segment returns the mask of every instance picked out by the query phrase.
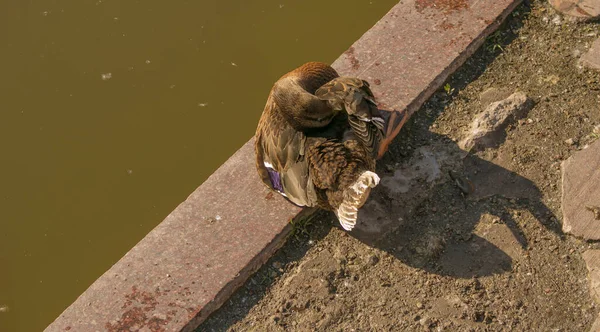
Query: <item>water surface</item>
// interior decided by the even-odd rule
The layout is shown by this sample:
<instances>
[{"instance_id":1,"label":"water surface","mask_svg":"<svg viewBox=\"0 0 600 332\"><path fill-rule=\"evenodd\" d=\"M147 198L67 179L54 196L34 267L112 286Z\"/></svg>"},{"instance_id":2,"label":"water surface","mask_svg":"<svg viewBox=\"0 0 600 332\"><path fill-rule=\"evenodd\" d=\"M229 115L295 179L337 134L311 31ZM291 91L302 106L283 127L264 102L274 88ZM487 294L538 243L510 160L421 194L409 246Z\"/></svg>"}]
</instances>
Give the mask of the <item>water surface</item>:
<instances>
[{"instance_id":1,"label":"water surface","mask_svg":"<svg viewBox=\"0 0 600 332\"><path fill-rule=\"evenodd\" d=\"M279 76L305 62L313 60L332 62L395 4L398 0L258 1L226 0L179 1L51 0L9 1L0 4L0 61L3 76L0 82L0 294L0 316L0 331L38 331L44 328L82 292L155 226L222 163L252 136L270 87Z\"/></svg>"}]
</instances>

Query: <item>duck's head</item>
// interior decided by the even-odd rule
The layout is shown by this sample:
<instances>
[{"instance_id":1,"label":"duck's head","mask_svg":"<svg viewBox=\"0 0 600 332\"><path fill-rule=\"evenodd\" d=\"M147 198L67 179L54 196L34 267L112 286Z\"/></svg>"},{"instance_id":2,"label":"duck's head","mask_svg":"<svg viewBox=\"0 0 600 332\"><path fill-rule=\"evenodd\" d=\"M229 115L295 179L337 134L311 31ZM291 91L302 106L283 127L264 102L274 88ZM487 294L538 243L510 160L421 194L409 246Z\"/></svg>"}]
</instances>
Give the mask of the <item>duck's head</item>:
<instances>
[{"instance_id":1,"label":"duck's head","mask_svg":"<svg viewBox=\"0 0 600 332\"><path fill-rule=\"evenodd\" d=\"M317 128L327 126L339 110L334 109L326 102L321 100L314 95L316 90L324 84L339 76L336 71L328 65L320 62L309 62L285 75L276 82L271 92L271 96L273 99L273 106L279 112L295 127L300 130L302 129Z\"/></svg>"}]
</instances>

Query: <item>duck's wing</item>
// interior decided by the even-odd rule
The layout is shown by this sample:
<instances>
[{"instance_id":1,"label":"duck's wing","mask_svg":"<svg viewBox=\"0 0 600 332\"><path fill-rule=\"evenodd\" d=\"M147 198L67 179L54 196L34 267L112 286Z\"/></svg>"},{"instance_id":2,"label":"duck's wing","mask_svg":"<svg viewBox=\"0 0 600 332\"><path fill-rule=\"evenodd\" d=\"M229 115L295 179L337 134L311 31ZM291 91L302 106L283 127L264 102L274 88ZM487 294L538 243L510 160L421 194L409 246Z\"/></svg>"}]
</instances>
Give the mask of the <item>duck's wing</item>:
<instances>
[{"instance_id":1,"label":"duck's wing","mask_svg":"<svg viewBox=\"0 0 600 332\"><path fill-rule=\"evenodd\" d=\"M348 114L348 121L356 137L363 143L365 147L372 156L376 156L379 149L379 146L384 137L384 130L385 122L376 106L375 99L368 83L358 78L344 77L338 77L325 84L314 93L319 99L327 101L332 108L337 109L345 109Z\"/></svg>"},{"instance_id":2,"label":"duck's wing","mask_svg":"<svg viewBox=\"0 0 600 332\"><path fill-rule=\"evenodd\" d=\"M309 179L308 165L305 159L305 149L307 138L304 133L296 130L285 121L276 115L265 112L262 116L258 126L255 138L256 165L260 177L264 184L271 189L277 191L293 203L300 206L315 206L316 202L315 192Z\"/></svg>"},{"instance_id":3,"label":"duck's wing","mask_svg":"<svg viewBox=\"0 0 600 332\"><path fill-rule=\"evenodd\" d=\"M257 129L255 147L257 168L262 181L268 186L280 192L284 192L278 183L273 183L278 181L274 181L273 174L270 170L281 174L286 171L294 164L300 161L304 155L304 147L306 140L305 135L301 132L295 130L290 126L285 123L274 122L261 118Z\"/></svg>"},{"instance_id":4,"label":"duck's wing","mask_svg":"<svg viewBox=\"0 0 600 332\"><path fill-rule=\"evenodd\" d=\"M319 99L327 101L332 108L339 110L345 109L348 114L356 115L361 118L368 119L379 116L379 112L376 106L375 99L368 82L359 78L349 77L337 77L326 83L316 90L315 94Z\"/></svg>"}]
</instances>

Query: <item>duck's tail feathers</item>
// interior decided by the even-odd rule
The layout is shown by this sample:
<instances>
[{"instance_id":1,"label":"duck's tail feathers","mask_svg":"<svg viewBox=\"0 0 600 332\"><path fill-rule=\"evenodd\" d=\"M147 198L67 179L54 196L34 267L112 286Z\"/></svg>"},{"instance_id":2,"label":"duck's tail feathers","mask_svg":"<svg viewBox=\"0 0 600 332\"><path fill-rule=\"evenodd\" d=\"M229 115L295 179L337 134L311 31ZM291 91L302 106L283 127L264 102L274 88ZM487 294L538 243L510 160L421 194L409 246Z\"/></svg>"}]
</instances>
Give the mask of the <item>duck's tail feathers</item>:
<instances>
[{"instance_id":1,"label":"duck's tail feathers","mask_svg":"<svg viewBox=\"0 0 600 332\"><path fill-rule=\"evenodd\" d=\"M370 189L378 185L380 178L376 173L369 171L364 171L353 184L344 191L344 199L336 211L336 215L341 225L345 230L350 231L353 229L357 222L358 210L364 204L370 193Z\"/></svg>"},{"instance_id":2,"label":"duck's tail feathers","mask_svg":"<svg viewBox=\"0 0 600 332\"><path fill-rule=\"evenodd\" d=\"M384 138L384 129L385 121L380 117L374 117L370 119L365 119L350 115L348 121L356 138L361 142L369 154L373 157L377 157L379 149L380 143Z\"/></svg>"}]
</instances>

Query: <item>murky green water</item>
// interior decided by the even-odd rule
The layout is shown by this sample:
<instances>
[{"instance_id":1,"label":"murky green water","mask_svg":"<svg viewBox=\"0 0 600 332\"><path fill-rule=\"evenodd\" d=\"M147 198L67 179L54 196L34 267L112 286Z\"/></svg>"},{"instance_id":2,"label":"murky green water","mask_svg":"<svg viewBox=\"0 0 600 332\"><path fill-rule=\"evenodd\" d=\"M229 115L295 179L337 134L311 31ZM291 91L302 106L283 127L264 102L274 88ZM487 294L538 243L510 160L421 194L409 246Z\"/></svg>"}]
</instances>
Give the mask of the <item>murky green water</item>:
<instances>
[{"instance_id":1,"label":"murky green water","mask_svg":"<svg viewBox=\"0 0 600 332\"><path fill-rule=\"evenodd\" d=\"M283 73L309 60L332 61L394 5L398 0L336 0L270 1L214 0L192 1L124 1L8 0L0 5L0 173L0 309L0 331L39 331L48 324L98 277L143 237L252 135L272 83Z\"/></svg>"}]
</instances>

